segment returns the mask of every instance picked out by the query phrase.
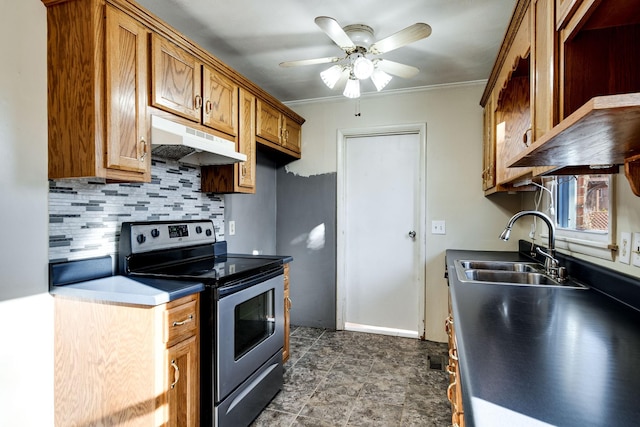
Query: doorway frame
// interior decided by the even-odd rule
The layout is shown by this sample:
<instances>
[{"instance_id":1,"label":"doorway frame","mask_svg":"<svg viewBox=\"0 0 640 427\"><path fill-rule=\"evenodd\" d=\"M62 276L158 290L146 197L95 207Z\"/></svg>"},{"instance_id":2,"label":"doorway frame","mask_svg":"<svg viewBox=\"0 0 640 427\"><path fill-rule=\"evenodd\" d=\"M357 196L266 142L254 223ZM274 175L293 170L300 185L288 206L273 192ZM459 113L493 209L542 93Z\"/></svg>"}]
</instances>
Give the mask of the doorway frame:
<instances>
[{"instance_id":1,"label":"doorway frame","mask_svg":"<svg viewBox=\"0 0 640 427\"><path fill-rule=\"evenodd\" d=\"M346 304L346 265L345 261L346 231L345 225L346 221L346 144L348 138L409 134L417 134L419 138L420 150L419 173L420 179L418 190L420 197L418 203L418 222L417 226L418 260L422 267L418 269L418 301L419 323L416 327L420 339L424 339L426 332L426 270L426 176L426 147L427 123L416 123L412 124L404 124L345 129L337 129L337 184L336 247L336 330L345 330Z\"/></svg>"}]
</instances>

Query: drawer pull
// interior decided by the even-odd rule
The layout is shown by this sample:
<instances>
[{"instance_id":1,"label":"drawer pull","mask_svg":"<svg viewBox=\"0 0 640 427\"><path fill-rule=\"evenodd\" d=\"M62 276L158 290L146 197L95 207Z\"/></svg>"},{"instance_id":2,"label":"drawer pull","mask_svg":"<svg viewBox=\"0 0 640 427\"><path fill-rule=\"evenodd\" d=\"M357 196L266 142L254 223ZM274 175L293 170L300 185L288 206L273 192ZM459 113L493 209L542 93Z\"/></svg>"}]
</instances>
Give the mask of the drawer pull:
<instances>
[{"instance_id":1,"label":"drawer pull","mask_svg":"<svg viewBox=\"0 0 640 427\"><path fill-rule=\"evenodd\" d=\"M453 349L453 348L449 350L449 357L454 360L457 361L458 361L458 358L456 349Z\"/></svg>"},{"instance_id":2,"label":"drawer pull","mask_svg":"<svg viewBox=\"0 0 640 427\"><path fill-rule=\"evenodd\" d=\"M193 321L194 317L193 315L188 315L190 316L186 319L182 321L174 321L173 324L174 327L179 326L181 326L189 322Z\"/></svg>"},{"instance_id":3,"label":"drawer pull","mask_svg":"<svg viewBox=\"0 0 640 427\"><path fill-rule=\"evenodd\" d=\"M171 385L170 388L173 389L178 382L180 377L180 373L178 365L177 366L176 362L174 358L171 362L171 365L174 369L174 380Z\"/></svg>"}]
</instances>

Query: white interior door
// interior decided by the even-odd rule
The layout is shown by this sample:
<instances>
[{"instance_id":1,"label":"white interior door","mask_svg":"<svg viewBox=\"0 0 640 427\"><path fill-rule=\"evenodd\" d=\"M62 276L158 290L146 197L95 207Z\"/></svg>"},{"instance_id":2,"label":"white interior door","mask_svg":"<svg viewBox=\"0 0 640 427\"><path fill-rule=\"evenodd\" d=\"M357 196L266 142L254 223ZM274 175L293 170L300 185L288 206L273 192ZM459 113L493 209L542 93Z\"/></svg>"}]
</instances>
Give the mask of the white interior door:
<instances>
[{"instance_id":1,"label":"white interior door","mask_svg":"<svg viewBox=\"0 0 640 427\"><path fill-rule=\"evenodd\" d=\"M344 328L348 330L359 330L394 335L417 337L423 332L424 280L422 257L423 237L423 200L422 193L424 172L423 137L418 133L366 136L349 136L344 139L342 157L341 199L339 233L343 234L338 244L343 263L340 274L338 296L343 295L343 301L338 300L338 310L344 313Z\"/></svg>"}]
</instances>

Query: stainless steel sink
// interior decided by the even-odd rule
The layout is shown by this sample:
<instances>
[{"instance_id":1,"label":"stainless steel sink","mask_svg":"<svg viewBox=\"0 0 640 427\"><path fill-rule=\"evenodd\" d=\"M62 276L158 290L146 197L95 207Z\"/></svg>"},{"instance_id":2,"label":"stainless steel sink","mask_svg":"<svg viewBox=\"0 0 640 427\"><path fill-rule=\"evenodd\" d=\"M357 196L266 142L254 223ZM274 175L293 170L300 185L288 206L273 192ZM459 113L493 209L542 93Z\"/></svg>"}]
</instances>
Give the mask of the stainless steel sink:
<instances>
[{"instance_id":1,"label":"stainless steel sink","mask_svg":"<svg viewBox=\"0 0 640 427\"><path fill-rule=\"evenodd\" d=\"M588 289L584 284L571 280L561 282L550 277L544 272L544 268L539 264L534 263L489 261L456 260L455 265L458 278L461 282L480 283L488 283L509 285L530 286L545 286L582 289Z\"/></svg>"},{"instance_id":2,"label":"stainless steel sink","mask_svg":"<svg viewBox=\"0 0 640 427\"><path fill-rule=\"evenodd\" d=\"M458 261L463 268L477 270L500 270L522 272L539 272L543 271L543 267L539 264L535 263L511 262L495 261L473 261L466 260L462 261Z\"/></svg>"}]
</instances>

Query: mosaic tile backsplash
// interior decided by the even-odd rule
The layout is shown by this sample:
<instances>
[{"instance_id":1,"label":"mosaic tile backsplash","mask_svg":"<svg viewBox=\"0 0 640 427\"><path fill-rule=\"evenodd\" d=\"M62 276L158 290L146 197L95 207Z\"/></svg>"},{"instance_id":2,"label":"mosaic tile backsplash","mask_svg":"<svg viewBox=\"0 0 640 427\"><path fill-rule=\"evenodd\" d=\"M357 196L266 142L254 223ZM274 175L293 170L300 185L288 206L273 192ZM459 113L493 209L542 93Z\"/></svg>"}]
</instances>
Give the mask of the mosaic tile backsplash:
<instances>
[{"instance_id":1,"label":"mosaic tile backsplash","mask_svg":"<svg viewBox=\"0 0 640 427\"><path fill-rule=\"evenodd\" d=\"M94 179L50 180L49 187L49 261L58 261L88 258L98 256L111 255L116 261L121 222L133 221L200 219L211 219L214 224L217 240L224 240L224 196L200 192L200 168L181 164L168 160L152 158L152 178L150 183L140 183L106 184Z\"/></svg>"}]
</instances>

